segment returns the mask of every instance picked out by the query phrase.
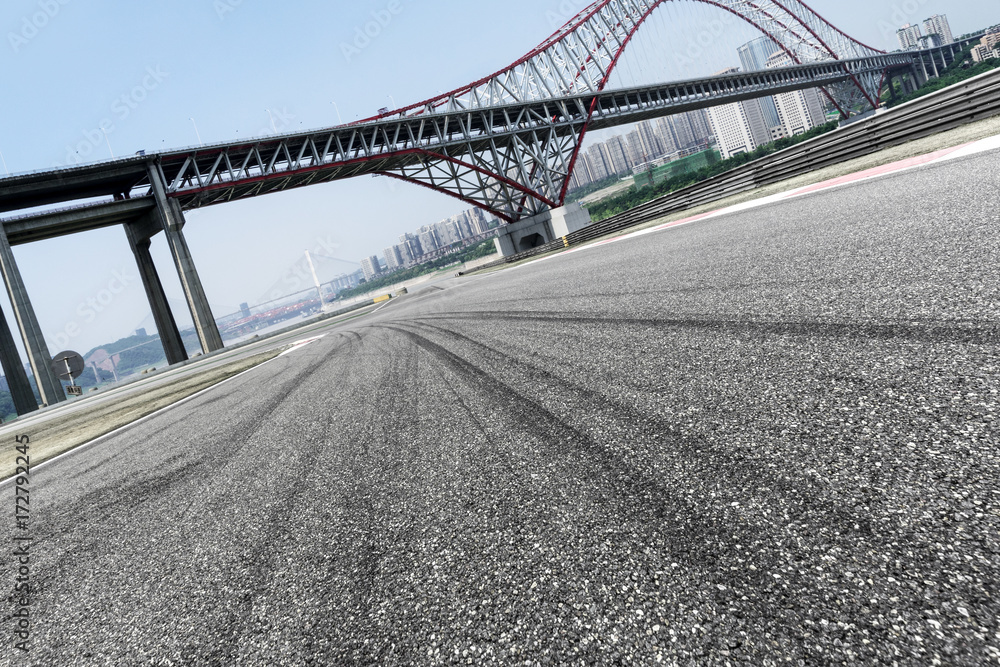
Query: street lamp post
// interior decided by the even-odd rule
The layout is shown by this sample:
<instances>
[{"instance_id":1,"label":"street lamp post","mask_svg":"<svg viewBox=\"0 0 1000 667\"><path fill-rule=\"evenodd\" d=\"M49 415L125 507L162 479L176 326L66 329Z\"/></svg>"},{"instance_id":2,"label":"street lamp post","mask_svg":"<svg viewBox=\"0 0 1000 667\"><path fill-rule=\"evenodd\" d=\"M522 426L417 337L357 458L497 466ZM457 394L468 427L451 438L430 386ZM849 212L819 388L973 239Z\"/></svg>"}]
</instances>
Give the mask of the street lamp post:
<instances>
[{"instance_id":1,"label":"street lamp post","mask_svg":"<svg viewBox=\"0 0 1000 667\"><path fill-rule=\"evenodd\" d=\"M331 103L335 108L338 118L338 124L343 124L341 115L339 109L339 107L336 102L331 102Z\"/></svg>"},{"instance_id":2,"label":"street lamp post","mask_svg":"<svg viewBox=\"0 0 1000 667\"><path fill-rule=\"evenodd\" d=\"M2 151L0 151L0 161L2 161L7 176L11 175L10 174L9 170L7 167L5 159L2 153Z\"/></svg>"},{"instance_id":3,"label":"street lamp post","mask_svg":"<svg viewBox=\"0 0 1000 667\"><path fill-rule=\"evenodd\" d=\"M265 109L265 110L268 114L271 124L273 130L276 135L278 134L274 120L272 115L269 109Z\"/></svg>"}]
</instances>

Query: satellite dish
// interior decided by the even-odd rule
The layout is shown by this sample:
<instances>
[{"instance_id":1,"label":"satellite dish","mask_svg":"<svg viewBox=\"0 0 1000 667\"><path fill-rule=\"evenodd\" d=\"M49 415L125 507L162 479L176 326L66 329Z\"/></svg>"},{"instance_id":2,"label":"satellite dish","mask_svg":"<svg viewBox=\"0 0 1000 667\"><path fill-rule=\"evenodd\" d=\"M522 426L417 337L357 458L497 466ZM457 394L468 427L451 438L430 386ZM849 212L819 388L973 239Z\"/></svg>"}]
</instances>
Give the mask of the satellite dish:
<instances>
[{"instance_id":1,"label":"satellite dish","mask_svg":"<svg viewBox=\"0 0 1000 667\"><path fill-rule=\"evenodd\" d=\"M81 375L85 367L85 363L83 358L80 354L70 351L64 351L54 356L52 362L52 368L56 375L62 380L70 382Z\"/></svg>"}]
</instances>

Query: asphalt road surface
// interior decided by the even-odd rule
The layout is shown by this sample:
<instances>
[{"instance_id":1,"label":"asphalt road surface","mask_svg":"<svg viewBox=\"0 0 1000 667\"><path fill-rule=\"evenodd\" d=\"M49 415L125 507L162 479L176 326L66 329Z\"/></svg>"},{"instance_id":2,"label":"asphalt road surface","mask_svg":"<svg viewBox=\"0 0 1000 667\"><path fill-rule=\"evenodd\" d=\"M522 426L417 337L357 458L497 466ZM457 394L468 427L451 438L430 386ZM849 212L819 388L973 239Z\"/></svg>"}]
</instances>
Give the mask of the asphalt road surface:
<instances>
[{"instance_id":1,"label":"asphalt road surface","mask_svg":"<svg viewBox=\"0 0 1000 667\"><path fill-rule=\"evenodd\" d=\"M1000 153L991 153L861 183L490 274L439 283L360 319L325 329L325 338L34 474L31 483L31 653L21 657L4 627L5 663L51 665L742 664L987 665L1000 663L1000 359ZM0 576L11 591L16 567L8 556ZM0 537L10 545L11 519Z\"/></svg>"}]
</instances>

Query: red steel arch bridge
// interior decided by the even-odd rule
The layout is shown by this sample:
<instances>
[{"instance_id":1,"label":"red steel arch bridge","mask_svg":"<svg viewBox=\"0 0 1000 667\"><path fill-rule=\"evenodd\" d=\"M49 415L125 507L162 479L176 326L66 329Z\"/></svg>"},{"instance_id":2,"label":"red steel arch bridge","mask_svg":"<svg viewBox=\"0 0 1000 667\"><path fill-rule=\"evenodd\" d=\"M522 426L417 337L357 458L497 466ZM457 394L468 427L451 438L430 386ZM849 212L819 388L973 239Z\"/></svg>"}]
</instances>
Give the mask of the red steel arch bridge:
<instances>
[{"instance_id":1,"label":"red steel arch bridge","mask_svg":"<svg viewBox=\"0 0 1000 667\"><path fill-rule=\"evenodd\" d=\"M0 215L7 214L0 226L0 265L44 403L64 399L60 382L51 372L45 343L9 246L114 225L125 225L170 364L187 358L148 250L151 236L164 231L205 353L223 346L182 232L185 210L367 174L386 175L431 188L485 209L509 223L533 217L564 204L570 176L587 131L804 88L821 88L844 115L861 102L875 107L888 71L914 67L915 53L887 54L854 40L799 0L697 0L734 15L771 40L787 57L790 67L611 90L608 81L635 36L654 12L675 0L598 0L583 10L527 54L508 67L457 90L355 123L314 131L160 153L0 179ZM0 326L0 354L19 412L37 408L7 325ZM80 200L88 202L71 208L37 210ZM36 209L18 217L20 209Z\"/></svg>"}]
</instances>

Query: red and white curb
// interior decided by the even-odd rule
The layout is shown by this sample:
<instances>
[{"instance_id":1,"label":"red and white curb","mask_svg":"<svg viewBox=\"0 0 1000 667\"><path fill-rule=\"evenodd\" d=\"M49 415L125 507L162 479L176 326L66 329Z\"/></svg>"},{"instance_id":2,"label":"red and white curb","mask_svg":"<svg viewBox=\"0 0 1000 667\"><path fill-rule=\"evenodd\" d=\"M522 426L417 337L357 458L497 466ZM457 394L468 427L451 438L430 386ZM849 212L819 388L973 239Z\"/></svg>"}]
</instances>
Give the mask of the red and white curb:
<instances>
[{"instance_id":1,"label":"red and white curb","mask_svg":"<svg viewBox=\"0 0 1000 667\"><path fill-rule=\"evenodd\" d=\"M612 243L729 214L748 210L780 201L902 172L907 170L1000 149L1000 135L914 157L807 186L776 194L649 228L629 233L575 248L537 260L544 261Z\"/></svg>"}]
</instances>

